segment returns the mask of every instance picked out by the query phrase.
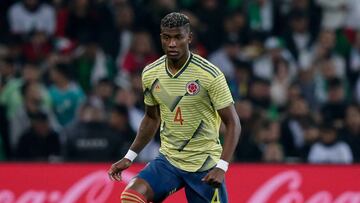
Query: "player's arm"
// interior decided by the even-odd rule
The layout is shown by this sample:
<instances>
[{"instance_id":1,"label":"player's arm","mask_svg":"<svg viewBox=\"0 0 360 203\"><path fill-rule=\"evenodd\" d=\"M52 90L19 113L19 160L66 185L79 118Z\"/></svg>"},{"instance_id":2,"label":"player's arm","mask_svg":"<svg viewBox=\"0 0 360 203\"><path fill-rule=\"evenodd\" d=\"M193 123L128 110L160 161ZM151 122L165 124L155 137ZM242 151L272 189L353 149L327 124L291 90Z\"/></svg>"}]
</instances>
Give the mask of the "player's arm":
<instances>
[{"instance_id":1,"label":"player's arm","mask_svg":"<svg viewBox=\"0 0 360 203\"><path fill-rule=\"evenodd\" d=\"M238 142L240 136L241 128L239 118L237 114L233 104L229 106L222 109L218 110L218 112L225 126L226 130L224 137L223 149L220 160L214 169L211 170L202 180L215 187L219 187L223 181L228 165L232 157Z\"/></svg>"},{"instance_id":2,"label":"player's arm","mask_svg":"<svg viewBox=\"0 0 360 203\"><path fill-rule=\"evenodd\" d=\"M129 167L134 159L135 159L137 155L150 141L154 136L160 124L160 118L159 107L158 105L154 106L150 106L146 105L145 108L145 114L141 122L140 127L137 134L135 139L132 144L129 151L125 156L125 157L121 159L112 165L108 172L109 176L111 180L116 180L121 181L121 172Z\"/></svg>"},{"instance_id":3,"label":"player's arm","mask_svg":"<svg viewBox=\"0 0 360 203\"><path fill-rule=\"evenodd\" d=\"M222 154L220 159L225 161L229 163L231 160L234 152L238 143L241 131L241 127L238 115L237 114L234 106L233 104L225 108L218 110L218 112L225 126L226 130L224 137L223 148Z\"/></svg>"},{"instance_id":4,"label":"player's arm","mask_svg":"<svg viewBox=\"0 0 360 203\"><path fill-rule=\"evenodd\" d=\"M150 106L146 105L145 108L145 115L141 123L136 137L130 148L130 150L135 151L133 152L139 153L150 141L154 136L158 129L160 124L160 112L159 107L158 105L154 106Z\"/></svg>"}]
</instances>

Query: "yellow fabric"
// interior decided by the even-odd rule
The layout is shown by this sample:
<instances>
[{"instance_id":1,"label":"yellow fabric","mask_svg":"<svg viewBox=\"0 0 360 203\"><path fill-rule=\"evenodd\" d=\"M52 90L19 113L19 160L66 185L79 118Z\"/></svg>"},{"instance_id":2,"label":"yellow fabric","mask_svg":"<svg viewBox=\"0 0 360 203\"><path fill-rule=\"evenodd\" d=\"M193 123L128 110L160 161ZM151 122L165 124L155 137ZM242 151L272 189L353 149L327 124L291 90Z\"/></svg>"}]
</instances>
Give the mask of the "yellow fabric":
<instances>
[{"instance_id":1,"label":"yellow fabric","mask_svg":"<svg viewBox=\"0 0 360 203\"><path fill-rule=\"evenodd\" d=\"M219 129L221 120L217 112L217 110L227 107L233 103L233 99L223 74L220 70L205 59L195 54L191 54L188 60L182 68L175 74L171 74L166 67L166 55L144 68L142 78L144 93L144 100L145 104L150 106L159 105L161 116L161 127L160 131L161 143L160 152L175 166L183 170L191 172L207 170L215 165L219 160L222 150L219 138Z\"/></svg>"}]
</instances>

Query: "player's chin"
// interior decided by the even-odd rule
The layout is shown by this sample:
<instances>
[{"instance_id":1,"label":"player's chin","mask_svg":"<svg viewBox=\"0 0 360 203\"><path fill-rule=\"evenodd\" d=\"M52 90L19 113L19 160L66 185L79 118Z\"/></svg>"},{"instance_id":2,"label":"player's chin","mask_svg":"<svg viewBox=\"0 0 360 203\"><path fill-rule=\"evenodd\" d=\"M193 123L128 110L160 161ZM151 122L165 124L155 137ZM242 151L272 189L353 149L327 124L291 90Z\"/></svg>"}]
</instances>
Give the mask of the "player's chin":
<instances>
[{"instance_id":1,"label":"player's chin","mask_svg":"<svg viewBox=\"0 0 360 203\"><path fill-rule=\"evenodd\" d=\"M168 59L175 60L175 61L180 59L181 57L181 55L180 54L168 53L167 56Z\"/></svg>"}]
</instances>

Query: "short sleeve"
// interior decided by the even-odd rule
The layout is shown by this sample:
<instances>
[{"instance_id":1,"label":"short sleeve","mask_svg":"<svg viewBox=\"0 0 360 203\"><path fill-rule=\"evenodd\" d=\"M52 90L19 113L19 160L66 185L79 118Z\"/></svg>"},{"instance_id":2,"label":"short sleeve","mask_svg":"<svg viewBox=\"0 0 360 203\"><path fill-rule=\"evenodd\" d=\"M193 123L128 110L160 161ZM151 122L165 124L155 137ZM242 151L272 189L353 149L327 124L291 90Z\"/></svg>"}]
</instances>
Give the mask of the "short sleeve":
<instances>
[{"instance_id":1,"label":"short sleeve","mask_svg":"<svg viewBox=\"0 0 360 203\"><path fill-rule=\"evenodd\" d=\"M153 96L151 89L151 86L146 84L146 82L144 78L144 76L142 76L142 85L144 97L144 101L145 105L152 106L154 106L158 104Z\"/></svg>"},{"instance_id":2,"label":"short sleeve","mask_svg":"<svg viewBox=\"0 0 360 203\"><path fill-rule=\"evenodd\" d=\"M224 108L234 103L233 98L231 94L230 90L226 81L224 74L221 74L214 79L210 85L208 90L210 97L211 101L217 111L218 110Z\"/></svg>"}]
</instances>

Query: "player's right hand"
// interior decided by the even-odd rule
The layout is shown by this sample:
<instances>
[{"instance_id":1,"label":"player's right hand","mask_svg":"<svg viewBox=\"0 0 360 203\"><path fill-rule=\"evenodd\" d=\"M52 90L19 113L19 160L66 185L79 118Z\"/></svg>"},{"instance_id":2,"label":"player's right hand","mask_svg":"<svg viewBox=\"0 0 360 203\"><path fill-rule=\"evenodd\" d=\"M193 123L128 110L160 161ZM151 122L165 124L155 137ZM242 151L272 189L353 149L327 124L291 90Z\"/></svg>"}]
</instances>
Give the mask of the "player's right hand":
<instances>
[{"instance_id":1,"label":"player's right hand","mask_svg":"<svg viewBox=\"0 0 360 203\"><path fill-rule=\"evenodd\" d=\"M132 163L129 159L123 158L122 159L113 164L112 165L108 171L108 173L110 180L114 181L115 180L117 181L121 181L121 175L122 171L128 168Z\"/></svg>"}]
</instances>

